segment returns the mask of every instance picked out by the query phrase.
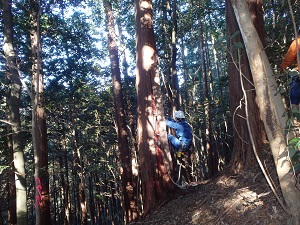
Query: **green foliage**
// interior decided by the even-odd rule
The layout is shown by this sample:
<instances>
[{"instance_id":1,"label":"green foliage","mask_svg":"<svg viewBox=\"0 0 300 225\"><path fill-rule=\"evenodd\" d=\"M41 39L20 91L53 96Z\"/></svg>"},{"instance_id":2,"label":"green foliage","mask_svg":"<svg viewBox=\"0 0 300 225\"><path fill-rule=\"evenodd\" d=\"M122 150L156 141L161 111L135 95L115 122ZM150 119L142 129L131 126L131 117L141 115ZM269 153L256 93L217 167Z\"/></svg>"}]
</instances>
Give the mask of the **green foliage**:
<instances>
[{"instance_id":1,"label":"green foliage","mask_svg":"<svg viewBox=\"0 0 300 225\"><path fill-rule=\"evenodd\" d=\"M297 137L290 139L288 143L289 149L289 156L291 160L293 166L293 170L297 173L299 173L300 169L300 147L299 149L300 143L300 138L298 137Z\"/></svg>"},{"instance_id":2,"label":"green foliage","mask_svg":"<svg viewBox=\"0 0 300 225\"><path fill-rule=\"evenodd\" d=\"M9 166L4 166L0 165L0 174L3 174L6 170L10 168Z\"/></svg>"}]
</instances>

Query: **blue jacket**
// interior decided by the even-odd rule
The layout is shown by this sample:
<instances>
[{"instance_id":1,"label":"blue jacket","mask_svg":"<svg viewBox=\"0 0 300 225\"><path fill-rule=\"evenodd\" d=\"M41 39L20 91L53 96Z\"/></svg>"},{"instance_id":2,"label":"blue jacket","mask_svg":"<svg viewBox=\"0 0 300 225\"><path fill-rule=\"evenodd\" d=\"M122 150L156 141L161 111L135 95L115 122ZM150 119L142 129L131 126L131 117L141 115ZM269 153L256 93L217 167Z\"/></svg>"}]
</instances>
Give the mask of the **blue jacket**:
<instances>
[{"instance_id":1,"label":"blue jacket","mask_svg":"<svg viewBox=\"0 0 300 225\"><path fill-rule=\"evenodd\" d=\"M166 121L167 126L174 129L177 137L178 137L179 140L184 146L189 147L191 146L193 137L192 133L192 129L190 125L184 120L180 122L177 122L172 119L167 118Z\"/></svg>"}]
</instances>

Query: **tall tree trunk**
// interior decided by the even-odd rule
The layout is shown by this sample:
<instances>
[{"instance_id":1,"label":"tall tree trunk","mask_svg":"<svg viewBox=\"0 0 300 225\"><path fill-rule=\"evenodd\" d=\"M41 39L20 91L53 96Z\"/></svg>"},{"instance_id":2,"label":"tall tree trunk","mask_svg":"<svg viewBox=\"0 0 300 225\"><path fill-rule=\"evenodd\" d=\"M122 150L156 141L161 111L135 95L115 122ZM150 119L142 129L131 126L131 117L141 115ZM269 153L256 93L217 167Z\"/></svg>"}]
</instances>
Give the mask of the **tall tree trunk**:
<instances>
[{"instance_id":1,"label":"tall tree trunk","mask_svg":"<svg viewBox=\"0 0 300 225\"><path fill-rule=\"evenodd\" d=\"M60 215L61 213L62 220L64 225L69 225L71 224L70 199L69 177L68 172L68 161L66 144L66 140L63 134L63 137L61 141L61 154L59 164L60 162L61 175L60 173L61 187L62 204L63 210L62 208Z\"/></svg>"},{"instance_id":2,"label":"tall tree trunk","mask_svg":"<svg viewBox=\"0 0 300 225\"><path fill-rule=\"evenodd\" d=\"M248 7L245 1L235 0L231 0L234 11L245 45L252 73L260 111L260 114L263 121L271 148L279 180L282 193L293 220L292 224L300 224L300 203L295 199L300 199L300 192L296 187L297 182L291 168L290 160L288 160L288 150L283 132L286 124L287 118L282 116L285 112L283 102L281 97L276 90L277 85L265 51L258 35L252 23ZM253 130L252 126L250 129Z\"/></svg>"},{"instance_id":3,"label":"tall tree trunk","mask_svg":"<svg viewBox=\"0 0 300 225\"><path fill-rule=\"evenodd\" d=\"M182 65L183 77L184 81L183 83L182 100L182 104L184 107L183 111L184 110L189 107L191 100L191 99L188 93L188 89L187 80L189 79L187 70L188 71L186 63L186 61L184 53L185 49L183 41L180 42L180 48Z\"/></svg>"},{"instance_id":4,"label":"tall tree trunk","mask_svg":"<svg viewBox=\"0 0 300 225\"><path fill-rule=\"evenodd\" d=\"M48 161L47 136L46 123L46 114L44 109L43 94L44 88L43 79L42 58L42 54L40 34L40 6L38 0L30 0L30 35L31 49L32 71L32 87L33 91L32 100L32 133L35 164L35 176L36 198L36 225L51 225L50 205L49 184Z\"/></svg>"},{"instance_id":5,"label":"tall tree trunk","mask_svg":"<svg viewBox=\"0 0 300 225\"><path fill-rule=\"evenodd\" d=\"M204 104L205 126L205 147L207 154L207 158L208 172L210 177L213 177L215 174L215 156L213 147L211 144L212 139L211 132L211 121L210 117L211 117L210 113L211 109L210 103L209 86L209 81L206 66L207 66L206 59L206 45L204 41L204 35L203 26L201 22L200 27L200 47L201 45L200 52L201 63L202 79L202 87L204 98Z\"/></svg>"},{"instance_id":6,"label":"tall tree trunk","mask_svg":"<svg viewBox=\"0 0 300 225\"><path fill-rule=\"evenodd\" d=\"M128 65L125 52L125 47L122 32L122 27L119 19L118 25L119 35L121 39L121 52L122 52L121 56L121 60L123 67L122 73L124 77L124 84L122 89L125 91L125 111L127 114L129 131L128 132L130 139L131 157L132 187L132 193L134 194L132 197L134 201L131 202L132 216L133 221L139 216L139 212L140 208L137 199L138 199L137 194L138 181L139 177L138 168L137 149L136 132L136 122L135 118L136 114L136 97L133 91L134 86L133 79L128 74Z\"/></svg>"},{"instance_id":7,"label":"tall tree trunk","mask_svg":"<svg viewBox=\"0 0 300 225\"><path fill-rule=\"evenodd\" d=\"M122 184L122 189L124 198L125 212L126 221L130 222L137 217L136 210L136 203L134 197L132 179L131 154L128 141L128 135L126 127L126 121L124 107L122 87L120 69L119 61L118 50L115 32L114 20L112 8L110 1L104 0L103 2L105 10L106 16L106 23L108 31L108 44L110 56L112 77L115 115L117 125L118 145L121 160L122 168L121 174Z\"/></svg>"},{"instance_id":8,"label":"tall tree trunk","mask_svg":"<svg viewBox=\"0 0 300 225\"><path fill-rule=\"evenodd\" d=\"M79 176L81 176L79 184L79 198L81 210L81 223L79 224L83 225L87 225L87 205L86 200L85 185L84 180L82 175Z\"/></svg>"},{"instance_id":9,"label":"tall tree trunk","mask_svg":"<svg viewBox=\"0 0 300 225\"><path fill-rule=\"evenodd\" d=\"M78 195L79 191L79 183L78 179L77 166L78 162L76 160L76 154L73 150L73 165L71 173L73 182L73 185L70 185L71 191L70 189L71 195L71 205L73 205L73 209L72 212L74 216L73 217L73 221L71 221L75 224L80 224L81 213L79 197ZM73 147L74 149L74 146Z\"/></svg>"},{"instance_id":10,"label":"tall tree trunk","mask_svg":"<svg viewBox=\"0 0 300 225\"><path fill-rule=\"evenodd\" d=\"M263 46L264 47L266 47L267 46L265 37L264 20L264 14L262 4L262 0L247 0L248 6L252 21L258 34L260 39ZM274 10L273 13L275 13Z\"/></svg>"},{"instance_id":11,"label":"tall tree trunk","mask_svg":"<svg viewBox=\"0 0 300 225\"><path fill-rule=\"evenodd\" d=\"M65 192L65 200L64 204L65 210L64 221L64 225L68 225L72 224L72 221L73 215L71 212L71 199L70 192L69 175L68 157L67 150L67 149L64 144L63 146L63 150L64 168L65 168L64 173L66 179L65 180L65 186L64 184L65 189L64 194Z\"/></svg>"},{"instance_id":12,"label":"tall tree trunk","mask_svg":"<svg viewBox=\"0 0 300 225\"><path fill-rule=\"evenodd\" d=\"M137 52L136 56L137 66L137 76L136 81L138 109L138 146L140 167L142 183L142 187L144 206L144 214L148 213L155 205L158 200L165 197L169 189L167 187L171 182L167 172L171 166L171 155L169 151L167 139L166 126L162 102L156 58L156 51L153 26L152 13L152 0L135 0L136 14L137 36Z\"/></svg>"},{"instance_id":13,"label":"tall tree trunk","mask_svg":"<svg viewBox=\"0 0 300 225\"><path fill-rule=\"evenodd\" d=\"M8 135L7 140L8 151L7 152L8 156L7 157L8 163L9 161L10 168L7 173L7 180L8 204L8 215L7 213L8 219L8 224L11 225L17 224L16 205L16 188L15 177L14 156L12 139L12 135ZM11 134L13 133L11 127L11 125L7 125L7 133ZM7 120L9 123L10 119L10 114L8 109L7 111ZM6 104L8 105L9 100ZM8 95L9 97L9 92ZM9 99L8 97L7 100Z\"/></svg>"},{"instance_id":14,"label":"tall tree trunk","mask_svg":"<svg viewBox=\"0 0 300 225\"><path fill-rule=\"evenodd\" d=\"M171 44L171 65L170 69L171 75L171 81L172 99L173 107L172 111L179 110L180 108L180 102L179 87L178 76L176 67L177 51L177 46L176 48L177 40L177 0L173 0L172 7L172 25Z\"/></svg>"},{"instance_id":15,"label":"tall tree trunk","mask_svg":"<svg viewBox=\"0 0 300 225\"><path fill-rule=\"evenodd\" d=\"M93 184L94 186L93 181L93 172L90 172L88 178L88 182L89 194L88 199L89 199L88 203L88 207L90 214L90 216L91 224L95 224L96 223L95 216L95 211L96 207L95 206L94 193Z\"/></svg>"},{"instance_id":16,"label":"tall tree trunk","mask_svg":"<svg viewBox=\"0 0 300 225\"><path fill-rule=\"evenodd\" d=\"M11 8L12 0L3 0L2 3L3 10L4 40L3 50L5 55L7 69L7 78L9 81L9 89L7 99L8 109L8 113L7 117L11 125L11 132L12 130L11 141L12 145L10 149L12 149L13 153L13 157L15 177L15 186L16 194L14 195L16 198L16 207L12 207L16 209L17 225L27 225L27 203L26 180L25 168L24 155L24 146L22 143L21 129L20 112L19 108L20 106L20 100L22 84L19 75L19 71L17 67L17 58L14 51L13 42L13 20ZM10 212L10 223L16 223L13 220L15 212Z\"/></svg>"},{"instance_id":17,"label":"tall tree trunk","mask_svg":"<svg viewBox=\"0 0 300 225\"><path fill-rule=\"evenodd\" d=\"M72 133L73 141L73 146L74 150L73 153L74 165L75 173L77 174L79 178L78 185L78 200L80 211L80 217L81 219L80 224L83 225L87 225L87 217L88 217L86 193L85 188L85 179L84 168L85 166L82 160L81 154L80 151L78 132L75 127L76 123L75 118L77 118L76 111L74 108L73 113L72 120L74 125Z\"/></svg>"},{"instance_id":18,"label":"tall tree trunk","mask_svg":"<svg viewBox=\"0 0 300 225\"><path fill-rule=\"evenodd\" d=\"M245 166L252 165L254 162L253 150L251 144L246 120L244 98L247 97L247 101L250 109L249 112L250 121L252 128L257 127L253 131L254 138L256 147L259 148L262 144L265 134L260 117L256 98L256 94L254 90L253 81L248 59L245 51L237 47L236 43L243 43L241 35L237 34L239 28L235 18L232 6L229 0L226 0L226 19L228 35L231 36L229 44L228 59L229 60L228 67L229 81L230 101L230 107L233 120L234 138L232 158L230 163L232 171L237 172L242 170ZM243 96L241 81L247 92L247 96ZM243 73L243 80L240 79L240 73ZM254 14L259 12L257 11L253 11ZM259 22L263 25L263 20ZM257 16L253 14L253 18Z\"/></svg>"},{"instance_id":19,"label":"tall tree trunk","mask_svg":"<svg viewBox=\"0 0 300 225\"><path fill-rule=\"evenodd\" d=\"M172 56L173 55L177 55L175 50L173 53L175 54L172 54L172 49L172 45L169 41L171 35L172 38L172 33L169 32L169 25L170 23L168 19L168 13L171 17L173 16L177 13L173 14L172 13L170 1L168 0L164 0L161 2L162 12L162 23L161 25L163 29L163 33L160 38L160 41L163 47L162 49L163 51L163 57L159 60L164 60L166 67L162 72L161 76L164 80L164 85L166 94L167 106L167 112L170 116L172 113L176 108L174 104L174 96L172 92L172 78L171 74L172 70ZM176 66L176 59L174 62ZM175 33L175 27L174 29L174 35ZM171 48L168 47L171 45ZM170 64L168 63L171 62Z\"/></svg>"}]
</instances>

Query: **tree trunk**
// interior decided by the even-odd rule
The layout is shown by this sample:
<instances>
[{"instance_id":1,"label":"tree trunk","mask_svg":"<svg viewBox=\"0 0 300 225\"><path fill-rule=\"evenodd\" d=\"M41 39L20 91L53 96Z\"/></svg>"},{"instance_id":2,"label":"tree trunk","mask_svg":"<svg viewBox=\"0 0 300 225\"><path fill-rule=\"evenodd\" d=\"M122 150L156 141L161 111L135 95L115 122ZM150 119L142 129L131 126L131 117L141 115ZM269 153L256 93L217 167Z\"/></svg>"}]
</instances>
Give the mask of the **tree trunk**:
<instances>
[{"instance_id":1,"label":"tree trunk","mask_svg":"<svg viewBox=\"0 0 300 225\"><path fill-rule=\"evenodd\" d=\"M182 85L183 90L181 96L182 94L182 105L185 106L185 110L187 108L191 108L189 107L191 104L191 96L189 96L187 81L189 80L188 73L188 71L186 63L185 55L183 54L185 50L185 47L183 41L180 42L181 59L182 63L183 79L184 79L183 86Z\"/></svg>"},{"instance_id":2,"label":"tree trunk","mask_svg":"<svg viewBox=\"0 0 300 225\"><path fill-rule=\"evenodd\" d=\"M170 30L176 35L176 29L178 29L173 26L174 24L173 19L175 19L174 15L176 15L176 13L172 13L171 6L171 4L169 0L164 0L161 2L162 18L162 35L160 36L160 40L162 47L163 45L162 49L163 53L162 52L163 57L160 58L160 61L162 61L162 65L164 64L166 65L162 72L161 71L161 76L163 79L166 94L166 98L167 102L166 103L167 112L170 116L176 107L174 101L175 98L172 91L172 76L171 74L173 69L176 69L176 61L172 60L172 56L176 56L176 50L172 51L172 48L177 46L173 45L172 44L172 38L173 36L174 37L175 44L176 40L176 36L171 35ZM168 18L168 14L170 15L172 19L172 23L170 22ZM170 24L172 25L172 29L169 28ZM173 9L175 5L177 4L173 4ZM174 65L174 67L172 70L172 65ZM171 44L170 41L170 36L171 38Z\"/></svg>"},{"instance_id":3,"label":"tree trunk","mask_svg":"<svg viewBox=\"0 0 300 225\"><path fill-rule=\"evenodd\" d=\"M257 150L262 144L262 140L264 140L265 134L260 117L256 98L256 94L254 90L253 81L248 59L246 53L237 45L243 42L241 35L237 34L239 28L235 18L233 10L229 0L226 0L226 19L228 34L230 36L228 58L229 89L230 91L230 106L233 123L234 140L232 157L230 165L232 170L237 173L247 166L254 164L254 158L252 146L251 146L249 134L247 127L247 122L245 119L245 109L244 98L247 97L247 101L249 106L249 121L254 129L253 130L253 134ZM241 81L247 91L247 95L248 96L243 96ZM240 73L242 73L244 79L240 80ZM255 14L251 17L256 17L256 14ZM263 20L259 22L263 24ZM256 11L252 13L258 13L257 11Z\"/></svg>"},{"instance_id":4,"label":"tree trunk","mask_svg":"<svg viewBox=\"0 0 300 225\"><path fill-rule=\"evenodd\" d=\"M36 198L36 225L51 225L50 205L49 184L48 161L47 136L46 123L46 114L44 109L43 96L44 86L43 81L42 58L42 54L40 36L40 8L39 1L35 0L30 0L30 30L31 54L32 66L32 86L33 90L32 101L32 133L35 164L35 176Z\"/></svg>"},{"instance_id":5,"label":"tree trunk","mask_svg":"<svg viewBox=\"0 0 300 225\"><path fill-rule=\"evenodd\" d=\"M130 222L138 216L136 213L136 203L134 197L132 179L131 152L129 146L128 139L128 135L126 127L126 121L124 107L122 87L120 70L119 61L118 50L115 32L114 20L112 8L110 1L104 0L103 2L105 10L106 16L106 23L108 31L108 42L109 52L111 64L111 71L112 75L114 103L115 115L117 126L118 144L119 152L121 160L122 168L121 174L122 184L122 188L124 199L125 213L126 221Z\"/></svg>"},{"instance_id":6,"label":"tree trunk","mask_svg":"<svg viewBox=\"0 0 300 225\"><path fill-rule=\"evenodd\" d=\"M17 224L16 205L16 188L15 177L14 156L12 139L12 135L8 135L7 140L8 151L7 152L8 156L7 157L8 163L9 161L10 168L7 173L7 181L8 201L8 223L9 225L13 225ZM7 133L12 134L13 132L12 133L11 125L7 125ZM7 112L7 119L10 123L10 114L8 109ZM8 105L9 100L6 104Z\"/></svg>"},{"instance_id":7,"label":"tree trunk","mask_svg":"<svg viewBox=\"0 0 300 225\"><path fill-rule=\"evenodd\" d=\"M137 65L137 76L136 81L138 109L138 149L141 175L144 206L144 214L147 214L155 205L158 201L165 197L168 191L167 185L171 184L167 171L170 170L172 164L171 157L168 146L165 120L162 100L156 58L156 51L153 26L152 13L152 0L135 0L136 8L137 42L137 53L136 57Z\"/></svg>"},{"instance_id":8,"label":"tree trunk","mask_svg":"<svg viewBox=\"0 0 300 225\"><path fill-rule=\"evenodd\" d=\"M61 146L60 151L61 149L61 154L59 163L61 172L60 176L61 186L61 190L62 202L61 204L63 208L60 213L62 222L63 225L70 225L71 223L71 218L70 220L71 215L70 210L70 195L68 173L68 167L67 150L65 144L66 141L64 137L61 141Z\"/></svg>"},{"instance_id":9,"label":"tree trunk","mask_svg":"<svg viewBox=\"0 0 300 225\"><path fill-rule=\"evenodd\" d=\"M17 225L27 225L27 203L26 180L25 168L24 155L24 146L22 140L21 131L20 110L19 112L21 91L22 86L21 81L19 75L19 71L17 67L17 58L14 51L13 42L13 20L11 8L12 0L3 0L2 5L3 8L4 42L3 48L5 56L7 68L8 68L7 75L9 82L9 89L7 98L8 110L8 119L11 124L11 132L12 130L11 141L12 145L10 149L12 149L13 153L13 157L15 177L15 185L16 195L14 195L16 198L16 207L12 207L16 209ZM13 220L15 212L10 212L10 223L16 223Z\"/></svg>"},{"instance_id":10,"label":"tree trunk","mask_svg":"<svg viewBox=\"0 0 300 225\"><path fill-rule=\"evenodd\" d=\"M300 193L296 186L296 181L293 172L290 172L292 167L290 161L288 158L288 149L286 145L286 141L283 133L287 119L284 115L285 111L281 96L277 92L275 87L277 87L270 64L259 37L251 20L248 7L245 1L235 0L231 0L232 4L241 32L245 45L255 86L261 117L263 121L271 148L283 196L293 220L292 224L299 224L300 218L300 203L295 199L300 199Z\"/></svg>"},{"instance_id":11,"label":"tree trunk","mask_svg":"<svg viewBox=\"0 0 300 225\"><path fill-rule=\"evenodd\" d=\"M179 87L177 71L176 67L177 51L177 46L176 48L177 40L177 1L173 0L172 5L172 25L171 44L171 68L170 66L171 72L170 70L171 76L171 80L172 100L173 106L172 111L173 111L181 109L180 106L180 102Z\"/></svg>"},{"instance_id":12,"label":"tree trunk","mask_svg":"<svg viewBox=\"0 0 300 225\"><path fill-rule=\"evenodd\" d=\"M66 179L65 180L65 186L64 184L65 192L64 190L65 196L65 200L64 204L65 210L64 221L64 225L68 225L72 224L72 221L73 215L71 212L71 197L70 192L69 175L69 171L67 150L65 146L63 147L64 151L63 155L64 157L64 164L65 169L64 174Z\"/></svg>"},{"instance_id":13,"label":"tree trunk","mask_svg":"<svg viewBox=\"0 0 300 225\"><path fill-rule=\"evenodd\" d=\"M81 217L80 224L83 225L87 225L87 218L88 214L87 207L87 203L85 187L85 179L84 168L85 166L82 160L82 158L80 150L78 132L75 127L77 125L75 125L76 123L75 118L77 118L75 107L73 107L73 112L72 120L74 125L73 129L72 133L73 139L73 143L74 153L73 151L74 167L75 173L77 174L79 179L78 184L78 200L80 211L80 219Z\"/></svg>"},{"instance_id":14,"label":"tree trunk","mask_svg":"<svg viewBox=\"0 0 300 225\"><path fill-rule=\"evenodd\" d=\"M211 132L211 121L210 117L211 117L210 113L211 109L210 102L209 88L208 85L209 81L206 66L207 66L206 59L206 45L204 41L204 37L203 26L201 22L199 29L200 29L200 47L201 45L200 52L201 63L202 81L202 87L204 99L204 104L205 126L205 149L207 153L207 161L209 177L213 177L214 176L216 171L215 167L215 155L213 147L211 144L212 139Z\"/></svg>"},{"instance_id":15,"label":"tree trunk","mask_svg":"<svg viewBox=\"0 0 300 225\"><path fill-rule=\"evenodd\" d=\"M84 179L82 178L80 178L79 187L79 199L81 210L81 223L79 224L83 225L87 225L87 210L86 199L85 188Z\"/></svg>"},{"instance_id":16,"label":"tree trunk","mask_svg":"<svg viewBox=\"0 0 300 225\"><path fill-rule=\"evenodd\" d=\"M125 93L124 99L126 104L125 107L127 115L128 121L128 125L129 129L128 132L130 143L131 152L130 157L131 155L132 188L131 192L135 195L132 196L133 200L131 201L132 219L134 220L140 216L138 212L140 209L138 201L134 200L139 198L136 195L137 191L139 175L138 170L137 152L136 129L136 122L135 118L136 110L136 97L134 91L133 93L134 83L131 81L135 81L128 74L128 65L125 52L125 46L123 42L122 28L121 23L118 23L119 36L121 37L121 43L122 49L121 48L122 55L121 53L123 69L122 73L124 77L124 82L123 89Z\"/></svg>"},{"instance_id":17,"label":"tree trunk","mask_svg":"<svg viewBox=\"0 0 300 225\"><path fill-rule=\"evenodd\" d=\"M88 203L89 207L88 207L90 212L90 216L91 224L95 224L96 223L95 214L95 208L96 210L95 204L94 193L95 195L93 187L94 183L93 182L93 178L94 174L91 172L89 175L88 179L89 193L89 201Z\"/></svg>"}]
</instances>

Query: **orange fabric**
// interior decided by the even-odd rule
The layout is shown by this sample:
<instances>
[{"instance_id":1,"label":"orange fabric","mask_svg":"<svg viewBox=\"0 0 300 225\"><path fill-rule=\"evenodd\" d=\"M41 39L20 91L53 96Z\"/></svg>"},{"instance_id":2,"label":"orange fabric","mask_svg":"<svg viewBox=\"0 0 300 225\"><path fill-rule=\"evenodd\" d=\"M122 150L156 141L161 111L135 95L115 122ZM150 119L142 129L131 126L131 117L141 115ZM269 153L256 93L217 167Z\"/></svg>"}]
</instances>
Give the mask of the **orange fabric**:
<instances>
[{"instance_id":1,"label":"orange fabric","mask_svg":"<svg viewBox=\"0 0 300 225\"><path fill-rule=\"evenodd\" d=\"M281 67L281 70L285 70L287 67L291 67L293 64L296 68L294 69L298 70L297 59L296 42L296 40L294 40L291 44L288 50L285 55L280 67ZM298 52L300 52L300 37L298 37Z\"/></svg>"}]
</instances>

